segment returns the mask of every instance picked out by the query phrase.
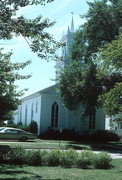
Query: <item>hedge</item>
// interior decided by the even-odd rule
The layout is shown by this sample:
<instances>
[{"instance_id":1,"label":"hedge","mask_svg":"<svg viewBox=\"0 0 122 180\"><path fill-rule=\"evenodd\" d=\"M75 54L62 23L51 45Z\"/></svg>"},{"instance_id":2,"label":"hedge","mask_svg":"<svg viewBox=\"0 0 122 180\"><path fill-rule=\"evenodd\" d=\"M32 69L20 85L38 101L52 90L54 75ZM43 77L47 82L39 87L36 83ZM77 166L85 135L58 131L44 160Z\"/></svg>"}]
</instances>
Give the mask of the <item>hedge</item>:
<instances>
[{"instance_id":1,"label":"hedge","mask_svg":"<svg viewBox=\"0 0 122 180\"><path fill-rule=\"evenodd\" d=\"M25 150L21 148L17 148L15 149L10 149L10 151L5 153L0 153L0 163L3 164L12 164L21 165L23 164L37 166L59 166L67 168L72 168L93 169L108 169L111 167L110 163L112 159L111 158L109 154L107 153L102 152L98 154L96 154L91 151L82 151L79 153L76 151L71 149L71 150L62 151L60 150L45 151L37 150Z\"/></svg>"}]
</instances>

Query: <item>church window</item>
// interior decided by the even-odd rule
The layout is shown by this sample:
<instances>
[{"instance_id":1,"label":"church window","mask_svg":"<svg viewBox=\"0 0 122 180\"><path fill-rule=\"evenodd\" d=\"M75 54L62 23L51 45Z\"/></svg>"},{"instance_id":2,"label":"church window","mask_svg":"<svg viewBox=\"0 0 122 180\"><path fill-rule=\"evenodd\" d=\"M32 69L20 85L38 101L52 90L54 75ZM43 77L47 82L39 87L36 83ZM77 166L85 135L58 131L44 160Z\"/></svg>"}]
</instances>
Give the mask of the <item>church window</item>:
<instances>
[{"instance_id":1,"label":"church window","mask_svg":"<svg viewBox=\"0 0 122 180\"><path fill-rule=\"evenodd\" d=\"M36 102L36 114L38 111L38 102Z\"/></svg>"},{"instance_id":2,"label":"church window","mask_svg":"<svg viewBox=\"0 0 122 180\"><path fill-rule=\"evenodd\" d=\"M32 102L31 111L31 121L33 121L33 104Z\"/></svg>"},{"instance_id":3,"label":"church window","mask_svg":"<svg viewBox=\"0 0 122 180\"><path fill-rule=\"evenodd\" d=\"M95 129L95 125L96 115L96 111L94 107L92 110L91 108L91 112L89 116L89 129Z\"/></svg>"},{"instance_id":4,"label":"church window","mask_svg":"<svg viewBox=\"0 0 122 180\"><path fill-rule=\"evenodd\" d=\"M25 125L27 125L27 106L26 104L25 111Z\"/></svg>"},{"instance_id":5,"label":"church window","mask_svg":"<svg viewBox=\"0 0 122 180\"><path fill-rule=\"evenodd\" d=\"M51 119L51 127L56 128L58 127L58 120L59 108L58 104L55 102L52 106Z\"/></svg>"},{"instance_id":6,"label":"church window","mask_svg":"<svg viewBox=\"0 0 122 180\"><path fill-rule=\"evenodd\" d=\"M20 124L22 121L22 107L20 107Z\"/></svg>"},{"instance_id":7,"label":"church window","mask_svg":"<svg viewBox=\"0 0 122 180\"><path fill-rule=\"evenodd\" d=\"M122 122L120 122L120 129L122 129Z\"/></svg>"}]
</instances>

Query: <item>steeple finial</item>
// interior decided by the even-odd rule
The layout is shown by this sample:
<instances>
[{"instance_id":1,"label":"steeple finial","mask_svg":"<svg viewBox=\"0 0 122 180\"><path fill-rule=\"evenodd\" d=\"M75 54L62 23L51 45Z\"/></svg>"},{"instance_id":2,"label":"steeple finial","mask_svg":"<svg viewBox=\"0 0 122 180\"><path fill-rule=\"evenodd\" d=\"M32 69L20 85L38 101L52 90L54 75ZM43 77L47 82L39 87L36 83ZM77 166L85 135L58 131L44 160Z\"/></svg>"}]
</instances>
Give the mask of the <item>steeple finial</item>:
<instances>
[{"instance_id":1,"label":"steeple finial","mask_svg":"<svg viewBox=\"0 0 122 180\"><path fill-rule=\"evenodd\" d=\"M72 16L71 27L71 32L74 32L74 23L73 14L75 13L71 12Z\"/></svg>"}]
</instances>

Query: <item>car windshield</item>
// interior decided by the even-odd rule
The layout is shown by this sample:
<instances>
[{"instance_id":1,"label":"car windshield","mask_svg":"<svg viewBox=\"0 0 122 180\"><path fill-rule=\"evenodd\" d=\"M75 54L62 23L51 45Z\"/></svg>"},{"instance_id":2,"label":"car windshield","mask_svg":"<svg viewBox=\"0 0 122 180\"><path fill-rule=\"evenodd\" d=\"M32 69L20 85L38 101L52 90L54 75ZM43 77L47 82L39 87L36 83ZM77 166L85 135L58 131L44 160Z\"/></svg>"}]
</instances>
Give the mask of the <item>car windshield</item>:
<instances>
[{"instance_id":1,"label":"car windshield","mask_svg":"<svg viewBox=\"0 0 122 180\"><path fill-rule=\"evenodd\" d=\"M4 129L6 129L1 127L0 130L1 131Z\"/></svg>"},{"instance_id":2,"label":"car windshield","mask_svg":"<svg viewBox=\"0 0 122 180\"><path fill-rule=\"evenodd\" d=\"M6 129L5 132L8 133L13 133L11 134L17 133L17 130L13 129Z\"/></svg>"}]
</instances>

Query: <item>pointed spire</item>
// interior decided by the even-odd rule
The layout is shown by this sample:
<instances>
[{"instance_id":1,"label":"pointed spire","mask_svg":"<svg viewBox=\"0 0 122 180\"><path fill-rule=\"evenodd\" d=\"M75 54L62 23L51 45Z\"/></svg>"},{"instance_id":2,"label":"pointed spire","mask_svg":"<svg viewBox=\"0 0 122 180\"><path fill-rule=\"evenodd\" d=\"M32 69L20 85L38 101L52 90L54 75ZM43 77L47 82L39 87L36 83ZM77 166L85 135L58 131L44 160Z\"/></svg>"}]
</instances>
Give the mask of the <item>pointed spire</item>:
<instances>
[{"instance_id":1,"label":"pointed spire","mask_svg":"<svg viewBox=\"0 0 122 180\"><path fill-rule=\"evenodd\" d=\"M70 33L70 30L68 25L67 35L71 34Z\"/></svg>"},{"instance_id":2,"label":"pointed spire","mask_svg":"<svg viewBox=\"0 0 122 180\"><path fill-rule=\"evenodd\" d=\"M71 32L74 32L74 23L73 14L75 13L71 12L72 16L71 27Z\"/></svg>"}]
</instances>

